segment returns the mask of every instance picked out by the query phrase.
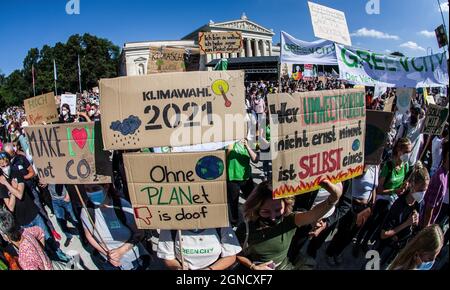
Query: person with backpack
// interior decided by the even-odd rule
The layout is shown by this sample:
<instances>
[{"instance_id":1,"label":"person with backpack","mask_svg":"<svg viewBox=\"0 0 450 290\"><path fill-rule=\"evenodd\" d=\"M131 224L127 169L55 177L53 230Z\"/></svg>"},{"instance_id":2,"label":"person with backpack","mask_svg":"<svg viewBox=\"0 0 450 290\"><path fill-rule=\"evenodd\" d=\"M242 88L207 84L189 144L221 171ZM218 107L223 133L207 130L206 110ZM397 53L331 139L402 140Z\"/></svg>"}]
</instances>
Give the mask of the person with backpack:
<instances>
[{"instance_id":1,"label":"person with backpack","mask_svg":"<svg viewBox=\"0 0 450 290\"><path fill-rule=\"evenodd\" d=\"M236 260L236 254L242 251L234 231L229 227L225 228L216 228L197 230L185 230L181 231L169 230L162 230L160 234L158 245L157 256L163 260L167 268L173 270L225 270L232 266Z\"/></svg>"},{"instance_id":2,"label":"person with backpack","mask_svg":"<svg viewBox=\"0 0 450 290\"><path fill-rule=\"evenodd\" d=\"M94 249L100 253L100 257L101 268L105 270L144 270L148 268L150 264L150 256L141 242L144 237L143 232L138 230L135 221L132 207L129 202L121 198L111 184L93 184L91 185L84 185L84 189L87 196L87 211L83 208L81 214L81 220L87 240Z\"/></svg>"}]
</instances>

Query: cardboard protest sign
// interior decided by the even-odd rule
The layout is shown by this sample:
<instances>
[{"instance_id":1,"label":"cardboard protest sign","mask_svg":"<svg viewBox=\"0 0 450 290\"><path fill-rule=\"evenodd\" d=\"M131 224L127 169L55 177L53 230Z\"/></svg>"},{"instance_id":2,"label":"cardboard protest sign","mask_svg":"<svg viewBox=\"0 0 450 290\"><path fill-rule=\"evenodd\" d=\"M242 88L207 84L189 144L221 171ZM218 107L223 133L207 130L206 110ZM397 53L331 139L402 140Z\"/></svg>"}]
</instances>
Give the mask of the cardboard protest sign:
<instances>
[{"instance_id":1,"label":"cardboard protest sign","mask_svg":"<svg viewBox=\"0 0 450 290\"><path fill-rule=\"evenodd\" d=\"M48 123L54 122L58 121L58 117L57 106L56 106L54 93L50 93L24 100L24 106L28 123L29 125L42 124L43 122Z\"/></svg>"},{"instance_id":2,"label":"cardboard protest sign","mask_svg":"<svg viewBox=\"0 0 450 290\"><path fill-rule=\"evenodd\" d=\"M393 95L392 98L389 94L386 99L385 99L383 111L386 112L392 112L392 109L395 98Z\"/></svg>"},{"instance_id":3,"label":"cardboard protest sign","mask_svg":"<svg viewBox=\"0 0 450 290\"><path fill-rule=\"evenodd\" d=\"M411 102L416 93L416 89L412 88L397 88L396 91L397 99L396 106L398 111L403 114L410 110Z\"/></svg>"},{"instance_id":4,"label":"cardboard protest sign","mask_svg":"<svg viewBox=\"0 0 450 290\"><path fill-rule=\"evenodd\" d=\"M228 53L238 53L242 51L243 45L242 32L199 32L199 43L200 53L203 54Z\"/></svg>"},{"instance_id":5,"label":"cardboard protest sign","mask_svg":"<svg viewBox=\"0 0 450 290\"><path fill-rule=\"evenodd\" d=\"M95 159L95 142L94 123L73 123L69 124L64 124L26 127L25 132L30 144L30 148L34 163L36 167L38 176L43 183L50 184L83 184L110 183L112 179L108 176L104 176L96 174Z\"/></svg>"},{"instance_id":6,"label":"cardboard protest sign","mask_svg":"<svg viewBox=\"0 0 450 290\"><path fill-rule=\"evenodd\" d=\"M347 24L346 18L344 12L321 5L312 2L308 2L314 33L316 37L351 46L351 40L350 35Z\"/></svg>"},{"instance_id":7,"label":"cardboard protest sign","mask_svg":"<svg viewBox=\"0 0 450 290\"><path fill-rule=\"evenodd\" d=\"M388 133L394 117L394 114L390 112L377 111L373 110L366 110L366 127L365 150L365 164L373 165L377 165L381 163L383 151L386 144Z\"/></svg>"},{"instance_id":8,"label":"cardboard protest sign","mask_svg":"<svg viewBox=\"0 0 450 290\"><path fill-rule=\"evenodd\" d=\"M441 135L443 131L449 114L449 109L438 105L429 104L431 105L428 105L422 133L432 135Z\"/></svg>"},{"instance_id":9,"label":"cardboard protest sign","mask_svg":"<svg viewBox=\"0 0 450 290\"><path fill-rule=\"evenodd\" d=\"M365 119L365 89L350 89L348 90L339 90L319 91L290 94L276 94L268 97L270 114L271 130L271 143L273 174L273 195L275 199L288 197L320 189L320 182L327 179L334 183L352 178L362 174L364 161Z\"/></svg>"},{"instance_id":10,"label":"cardboard protest sign","mask_svg":"<svg viewBox=\"0 0 450 290\"><path fill-rule=\"evenodd\" d=\"M138 229L200 229L224 227L229 226L227 200L225 151L215 151L213 152L156 154L146 153L140 153L124 154L124 161L130 196Z\"/></svg>"},{"instance_id":11,"label":"cardboard protest sign","mask_svg":"<svg viewBox=\"0 0 450 290\"><path fill-rule=\"evenodd\" d=\"M113 153L110 151L103 150L104 146L103 145L103 139L99 137L95 139L95 159L96 173L100 175L113 176L113 167L112 163ZM100 121L94 123L94 136L102 136L101 123Z\"/></svg>"},{"instance_id":12,"label":"cardboard protest sign","mask_svg":"<svg viewBox=\"0 0 450 290\"><path fill-rule=\"evenodd\" d=\"M62 107L63 104L68 104L70 108L70 112L72 115L76 115L77 111L77 95L75 94L62 94L61 97L61 101L60 106Z\"/></svg>"},{"instance_id":13,"label":"cardboard protest sign","mask_svg":"<svg viewBox=\"0 0 450 290\"><path fill-rule=\"evenodd\" d=\"M102 130L105 149L136 149L152 147L179 146L238 140L246 137L244 73L240 71L217 71L213 72L194 72L158 74L143 76L124 77L112 79L104 79L100 81L101 94Z\"/></svg>"},{"instance_id":14,"label":"cardboard protest sign","mask_svg":"<svg viewBox=\"0 0 450 290\"><path fill-rule=\"evenodd\" d=\"M185 50L183 48L155 47L150 47L150 54L148 62L147 74L151 74L165 72L184 72L186 69L184 61Z\"/></svg>"}]
</instances>

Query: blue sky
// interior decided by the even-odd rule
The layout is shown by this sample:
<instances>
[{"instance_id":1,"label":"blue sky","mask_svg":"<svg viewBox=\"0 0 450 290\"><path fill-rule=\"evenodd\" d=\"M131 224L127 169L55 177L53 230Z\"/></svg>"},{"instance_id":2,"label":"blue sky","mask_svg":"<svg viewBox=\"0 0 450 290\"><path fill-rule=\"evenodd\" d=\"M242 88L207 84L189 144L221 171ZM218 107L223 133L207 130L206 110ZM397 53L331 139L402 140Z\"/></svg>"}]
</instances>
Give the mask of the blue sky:
<instances>
[{"instance_id":1,"label":"blue sky","mask_svg":"<svg viewBox=\"0 0 450 290\"><path fill-rule=\"evenodd\" d=\"M250 20L275 31L274 43L279 43L279 32L283 30L300 39L310 41L315 39L313 33L308 6L306 0L193 0L187 1L173 0L169 1L131 0L80 0L80 15L67 15L65 8L68 0L0 0L0 71L6 74L22 67L22 62L28 50L34 47L41 48L44 44L54 45L57 41L65 42L70 35L88 33L107 38L120 47L126 42L152 40L172 40L179 39L190 32L212 20L216 22L238 19L244 11ZM437 0L380 0L380 14L367 15L365 7L368 0L314 0L314 2L334 8L345 12L352 39L353 45L381 52L400 51L411 56L425 55L429 46L435 53L439 51L434 34L434 29L442 23ZM448 5L444 4L446 10L445 17L448 27ZM439 0L446 4L448 0Z\"/></svg>"}]
</instances>

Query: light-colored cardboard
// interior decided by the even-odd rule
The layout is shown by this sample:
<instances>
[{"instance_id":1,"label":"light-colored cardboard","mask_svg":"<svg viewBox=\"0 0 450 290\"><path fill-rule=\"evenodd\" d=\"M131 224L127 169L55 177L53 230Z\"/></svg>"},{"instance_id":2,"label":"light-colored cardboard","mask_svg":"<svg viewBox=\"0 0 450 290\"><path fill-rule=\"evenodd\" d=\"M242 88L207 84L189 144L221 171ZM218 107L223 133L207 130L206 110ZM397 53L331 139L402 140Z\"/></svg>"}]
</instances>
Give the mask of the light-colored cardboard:
<instances>
[{"instance_id":1,"label":"light-colored cardboard","mask_svg":"<svg viewBox=\"0 0 450 290\"><path fill-rule=\"evenodd\" d=\"M437 105L429 104L428 107L422 133L432 135L441 135L444 129L447 118L448 118L449 110L448 108Z\"/></svg>"},{"instance_id":2,"label":"light-colored cardboard","mask_svg":"<svg viewBox=\"0 0 450 290\"><path fill-rule=\"evenodd\" d=\"M140 229L165 229L178 230L216 228L229 226L227 199L225 151L215 151L211 152L191 153L170 153L166 154L136 153L124 154L124 162L130 196L137 224ZM197 218L181 219L182 211L186 213L195 214Z\"/></svg>"},{"instance_id":3,"label":"light-colored cardboard","mask_svg":"<svg viewBox=\"0 0 450 290\"><path fill-rule=\"evenodd\" d=\"M350 89L348 90L340 90L320 91L290 94L275 94L268 97L270 114L271 134L271 149L273 173L273 197L277 199L309 192L320 188L319 183L325 179L335 183L349 179L361 174L363 170L364 158L365 123L365 89ZM347 129L354 129L355 136L340 138L340 131ZM321 103L316 111L320 114L313 113L309 109L310 100ZM319 116L329 116L329 119L313 123L308 121ZM345 157L358 155L352 164L344 164ZM327 166L322 166L322 159L328 159ZM305 167L315 168L309 172ZM345 101L348 105L344 105Z\"/></svg>"},{"instance_id":4,"label":"light-colored cardboard","mask_svg":"<svg viewBox=\"0 0 450 290\"><path fill-rule=\"evenodd\" d=\"M147 70L147 74L150 74L166 72L182 72L186 71L184 59L185 50L182 48L158 47L150 47L150 53L149 57Z\"/></svg>"},{"instance_id":5,"label":"light-colored cardboard","mask_svg":"<svg viewBox=\"0 0 450 290\"><path fill-rule=\"evenodd\" d=\"M34 163L37 169L37 174L42 182L48 184L102 184L111 182L111 178L108 176L97 175L95 164L95 145L94 122L89 123L78 123L25 127L25 133L30 144L30 148Z\"/></svg>"},{"instance_id":6,"label":"light-colored cardboard","mask_svg":"<svg viewBox=\"0 0 450 290\"><path fill-rule=\"evenodd\" d=\"M195 72L169 73L100 80L102 123L102 130L105 149L136 149L152 147L179 146L238 140L246 137L246 123L244 76L243 71L219 71L215 72Z\"/></svg>"},{"instance_id":7,"label":"light-colored cardboard","mask_svg":"<svg viewBox=\"0 0 450 290\"><path fill-rule=\"evenodd\" d=\"M24 106L28 123L29 125L42 124L45 122L46 124L58 121L58 117L57 106L56 106L54 93L49 93L42 95L38 96L24 100Z\"/></svg>"},{"instance_id":8,"label":"light-colored cardboard","mask_svg":"<svg viewBox=\"0 0 450 290\"><path fill-rule=\"evenodd\" d=\"M62 94L61 96L61 100L60 107L65 104L68 104L70 108L70 111L71 115L76 115L77 111L77 95L75 94Z\"/></svg>"},{"instance_id":9,"label":"light-colored cardboard","mask_svg":"<svg viewBox=\"0 0 450 290\"><path fill-rule=\"evenodd\" d=\"M377 165L381 163L382 159L383 150L386 145L387 135L390 129L394 116L394 114L390 112L377 111L373 110L366 110L366 128L365 151L365 164L373 165Z\"/></svg>"},{"instance_id":10,"label":"light-colored cardboard","mask_svg":"<svg viewBox=\"0 0 450 290\"><path fill-rule=\"evenodd\" d=\"M352 45L351 40L350 34L348 28L346 18L344 12L321 5L312 2L308 2L310 12L311 16L311 20L315 36L319 38L330 40L339 43L350 46Z\"/></svg>"},{"instance_id":11,"label":"light-colored cardboard","mask_svg":"<svg viewBox=\"0 0 450 290\"><path fill-rule=\"evenodd\" d=\"M243 40L241 32L199 32L199 43L200 53L203 54L228 53L238 53L242 51L243 45Z\"/></svg>"}]
</instances>

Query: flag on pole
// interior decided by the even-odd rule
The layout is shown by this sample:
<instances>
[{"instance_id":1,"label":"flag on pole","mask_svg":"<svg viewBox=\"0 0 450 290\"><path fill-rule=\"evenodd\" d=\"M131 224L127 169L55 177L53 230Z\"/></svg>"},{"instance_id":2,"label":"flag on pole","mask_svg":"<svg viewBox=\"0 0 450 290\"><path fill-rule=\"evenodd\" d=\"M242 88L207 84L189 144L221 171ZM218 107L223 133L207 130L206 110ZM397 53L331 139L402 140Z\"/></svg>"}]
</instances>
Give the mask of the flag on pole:
<instances>
[{"instance_id":1,"label":"flag on pole","mask_svg":"<svg viewBox=\"0 0 450 290\"><path fill-rule=\"evenodd\" d=\"M228 59L224 58L222 58L216 65L214 68L215 71L226 71L228 68Z\"/></svg>"},{"instance_id":2,"label":"flag on pole","mask_svg":"<svg viewBox=\"0 0 450 290\"><path fill-rule=\"evenodd\" d=\"M54 75L55 91L55 96L57 96L57 72L56 63L55 59L53 60L54 66Z\"/></svg>"},{"instance_id":3,"label":"flag on pole","mask_svg":"<svg viewBox=\"0 0 450 290\"><path fill-rule=\"evenodd\" d=\"M35 83L35 73L34 64L32 64L32 79L33 91L34 97L36 96Z\"/></svg>"},{"instance_id":4,"label":"flag on pole","mask_svg":"<svg viewBox=\"0 0 450 290\"><path fill-rule=\"evenodd\" d=\"M79 90L80 94L82 92L81 83L81 72L80 57L78 53L78 70L79 86Z\"/></svg>"}]
</instances>

